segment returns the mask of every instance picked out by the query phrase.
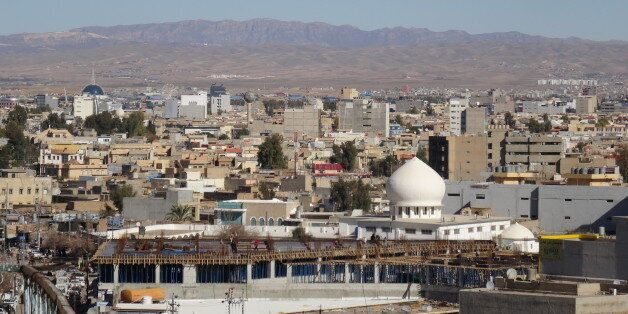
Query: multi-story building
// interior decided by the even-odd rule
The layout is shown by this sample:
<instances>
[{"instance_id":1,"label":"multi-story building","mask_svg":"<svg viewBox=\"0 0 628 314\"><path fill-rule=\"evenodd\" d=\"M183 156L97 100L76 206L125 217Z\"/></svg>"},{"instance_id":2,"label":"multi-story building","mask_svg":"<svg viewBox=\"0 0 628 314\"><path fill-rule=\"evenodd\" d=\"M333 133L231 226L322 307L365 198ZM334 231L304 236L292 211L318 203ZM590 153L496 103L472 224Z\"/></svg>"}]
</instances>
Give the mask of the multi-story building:
<instances>
[{"instance_id":1,"label":"multi-story building","mask_svg":"<svg viewBox=\"0 0 628 314\"><path fill-rule=\"evenodd\" d=\"M566 104L562 103L556 104L552 104L542 101L523 101L522 106L522 113L538 114L540 115L544 114L553 115L564 114L566 111Z\"/></svg>"},{"instance_id":2,"label":"multi-story building","mask_svg":"<svg viewBox=\"0 0 628 314\"><path fill-rule=\"evenodd\" d=\"M73 108L73 113L74 117L79 117L83 119L83 120L97 112L96 103L96 95L83 94L85 95L78 95L74 97Z\"/></svg>"},{"instance_id":3,"label":"multi-story building","mask_svg":"<svg viewBox=\"0 0 628 314\"><path fill-rule=\"evenodd\" d=\"M211 113L215 115L217 114L221 114L225 112L230 112L232 109L230 101L230 95L227 93L226 93L214 96L210 96L210 99Z\"/></svg>"},{"instance_id":4,"label":"multi-story building","mask_svg":"<svg viewBox=\"0 0 628 314\"><path fill-rule=\"evenodd\" d=\"M484 133L486 128L486 107L469 107L462 112L461 117L461 133L477 134Z\"/></svg>"},{"instance_id":5,"label":"multi-story building","mask_svg":"<svg viewBox=\"0 0 628 314\"><path fill-rule=\"evenodd\" d=\"M488 172L487 147L487 135L464 135L462 136L431 136L429 139L429 164L440 176L446 179L458 181L472 180L473 181L484 181L485 177Z\"/></svg>"},{"instance_id":6,"label":"multi-story building","mask_svg":"<svg viewBox=\"0 0 628 314\"><path fill-rule=\"evenodd\" d=\"M340 130L366 133L373 136L377 135L387 137L389 136L389 103L380 103L376 102L371 99L355 99L351 101L342 101L338 103L337 110L339 117L339 128Z\"/></svg>"},{"instance_id":7,"label":"multi-story building","mask_svg":"<svg viewBox=\"0 0 628 314\"><path fill-rule=\"evenodd\" d=\"M452 98L449 102L449 108L448 112L449 122L449 130L451 135L462 135L462 112L466 110L469 106L469 100L465 98Z\"/></svg>"},{"instance_id":8,"label":"multi-story building","mask_svg":"<svg viewBox=\"0 0 628 314\"><path fill-rule=\"evenodd\" d=\"M509 134L505 139L505 153L506 151L505 162L506 165L519 165L527 167L527 169L542 172L549 176L555 174L558 170L559 161L564 156L565 146L563 139L557 136L545 135Z\"/></svg>"},{"instance_id":9,"label":"multi-story building","mask_svg":"<svg viewBox=\"0 0 628 314\"><path fill-rule=\"evenodd\" d=\"M598 100L596 95L581 95L576 98L576 114L585 114L594 113L596 109Z\"/></svg>"},{"instance_id":10,"label":"multi-story building","mask_svg":"<svg viewBox=\"0 0 628 314\"><path fill-rule=\"evenodd\" d=\"M164 118L168 119L177 118L179 117L179 111L180 101L177 99L167 99L165 102Z\"/></svg>"},{"instance_id":11,"label":"multi-story building","mask_svg":"<svg viewBox=\"0 0 628 314\"><path fill-rule=\"evenodd\" d=\"M345 100L351 100L355 99L359 97L359 93L356 89L352 88L345 87L341 89L341 94L340 99Z\"/></svg>"},{"instance_id":12,"label":"multi-story building","mask_svg":"<svg viewBox=\"0 0 628 314\"><path fill-rule=\"evenodd\" d=\"M628 102L605 102L600 105L600 107L599 112L605 114L627 114L628 112Z\"/></svg>"},{"instance_id":13,"label":"multi-story building","mask_svg":"<svg viewBox=\"0 0 628 314\"><path fill-rule=\"evenodd\" d=\"M304 135L313 138L319 137L321 133L321 119L320 110L312 106L305 106L301 108L289 108L284 111L283 134L286 139L290 139L296 133L299 135Z\"/></svg>"},{"instance_id":14,"label":"multi-story building","mask_svg":"<svg viewBox=\"0 0 628 314\"><path fill-rule=\"evenodd\" d=\"M179 107L179 116L189 118L198 118L207 119L207 95L205 92L201 92L196 95L181 95L181 101Z\"/></svg>"},{"instance_id":15,"label":"multi-story building","mask_svg":"<svg viewBox=\"0 0 628 314\"><path fill-rule=\"evenodd\" d=\"M35 96L35 103L39 106L48 106L51 108L57 108L59 104L59 100L58 97L47 94L40 94Z\"/></svg>"},{"instance_id":16,"label":"multi-story building","mask_svg":"<svg viewBox=\"0 0 628 314\"><path fill-rule=\"evenodd\" d=\"M503 166L505 162L505 157L506 153L505 148L505 139L509 131L509 127L505 125L489 125L486 133L487 139L487 168L492 169L498 166Z\"/></svg>"},{"instance_id":17,"label":"multi-story building","mask_svg":"<svg viewBox=\"0 0 628 314\"><path fill-rule=\"evenodd\" d=\"M27 205L25 206L44 205L48 205L52 203L53 185L52 177L37 177L32 173L25 169L4 169L0 171L0 209L11 209L16 206Z\"/></svg>"}]
</instances>

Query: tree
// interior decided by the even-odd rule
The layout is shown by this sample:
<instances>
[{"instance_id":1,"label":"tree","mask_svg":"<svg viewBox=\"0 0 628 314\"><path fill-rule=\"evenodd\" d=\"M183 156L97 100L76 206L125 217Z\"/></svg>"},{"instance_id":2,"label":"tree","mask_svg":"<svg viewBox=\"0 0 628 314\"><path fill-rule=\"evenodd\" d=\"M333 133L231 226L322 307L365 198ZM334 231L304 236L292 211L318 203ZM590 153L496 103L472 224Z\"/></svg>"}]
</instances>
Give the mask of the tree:
<instances>
[{"instance_id":1,"label":"tree","mask_svg":"<svg viewBox=\"0 0 628 314\"><path fill-rule=\"evenodd\" d=\"M348 141L338 145L334 144L332 148L333 156L332 154L331 161L333 163L340 163L346 171L351 171L354 169L358 153L358 151L355 145L354 141Z\"/></svg>"},{"instance_id":2,"label":"tree","mask_svg":"<svg viewBox=\"0 0 628 314\"><path fill-rule=\"evenodd\" d=\"M292 230L292 238L296 239L302 242L307 242L311 240L312 239L312 235L307 233L303 227L300 226Z\"/></svg>"},{"instance_id":3,"label":"tree","mask_svg":"<svg viewBox=\"0 0 628 314\"><path fill-rule=\"evenodd\" d=\"M600 117L596 123L595 126L599 128L602 128L607 126L611 124L610 123L609 120L605 117Z\"/></svg>"},{"instance_id":4,"label":"tree","mask_svg":"<svg viewBox=\"0 0 628 314\"><path fill-rule=\"evenodd\" d=\"M66 129L70 126L66 123L65 118L63 114L61 116L56 113L52 113L48 115L48 117L40 125L43 130L50 128L55 129Z\"/></svg>"},{"instance_id":5,"label":"tree","mask_svg":"<svg viewBox=\"0 0 628 314\"><path fill-rule=\"evenodd\" d=\"M427 150L422 146L418 146L417 152L416 155L417 158L426 163L428 163L427 152Z\"/></svg>"},{"instance_id":6,"label":"tree","mask_svg":"<svg viewBox=\"0 0 628 314\"><path fill-rule=\"evenodd\" d=\"M515 121L512 114L510 112L506 112L504 116L505 124L509 126L512 129L516 128L515 127Z\"/></svg>"},{"instance_id":7,"label":"tree","mask_svg":"<svg viewBox=\"0 0 628 314\"><path fill-rule=\"evenodd\" d=\"M568 124L570 123L570 121L569 117L565 114L561 117L563 123Z\"/></svg>"},{"instance_id":8,"label":"tree","mask_svg":"<svg viewBox=\"0 0 628 314\"><path fill-rule=\"evenodd\" d=\"M363 183L361 179L357 181L345 181L341 179L339 182L332 183L331 194L331 199L335 211L347 211L355 209L362 209L366 211L370 210L371 203L370 196L371 186Z\"/></svg>"},{"instance_id":9,"label":"tree","mask_svg":"<svg viewBox=\"0 0 628 314\"><path fill-rule=\"evenodd\" d=\"M628 180L628 144L624 144L619 148L617 149L617 153L616 162L620 169L620 172L625 181Z\"/></svg>"},{"instance_id":10,"label":"tree","mask_svg":"<svg viewBox=\"0 0 628 314\"><path fill-rule=\"evenodd\" d=\"M24 126L26 123L28 117L28 113L26 109L23 107L18 105L11 111L9 113L6 120L7 123L11 122L15 122L17 125Z\"/></svg>"},{"instance_id":11,"label":"tree","mask_svg":"<svg viewBox=\"0 0 628 314\"><path fill-rule=\"evenodd\" d=\"M122 122L125 133L126 132L128 137L141 136L146 135L146 128L144 125L144 113L136 111L132 113L127 117L124 118Z\"/></svg>"},{"instance_id":12,"label":"tree","mask_svg":"<svg viewBox=\"0 0 628 314\"><path fill-rule=\"evenodd\" d=\"M576 148L581 152L584 152L584 148L588 145L587 144L583 142L579 142L576 144Z\"/></svg>"},{"instance_id":13,"label":"tree","mask_svg":"<svg viewBox=\"0 0 628 314\"><path fill-rule=\"evenodd\" d=\"M540 133L549 132L551 129L551 123L547 117L548 116L544 115L544 121L543 123L539 123L536 119L532 118L530 118L527 125L528 129L531 133Z\"/></svg>"},{"instance_id":14,"label":"tree","mask_svg":"<svg viewBox=\"0 0 628 314\"><path fill-rule=\"evenodd\" d=\"M194 220L194 212L193 208L187 205L173 205L169 213L165 217L167 221L176 222L183 222L190 221Z\"/></svg>"},{"instance_id":15,"label":"tree","mask_svg":"<svg viewBox=\"0 0 628 314\"><path fill-rule=\"evenodd\" d=\"M132 197L136 195L136 194L133 190L133 186L126 184L115 187L112 191L111 190L110 196L113 202L120 212L121 211L123 210L123 199L126 197Z\"/></svg>"},{"instance_id":16,"label":"tree","mask_svg":"<svg viewBox=\"0 0 628 314\"><path fill-rule=\"evenodd\" d=\"M110 112L106 111L105 112L87 117L84 122L84 128L90 128L96 130L98 135L107 134L111 134L116 132L120 132L122 127L122 121L118 117L112 116Z\"/></svg>"},{"instance_id":17,"label":"tree","mask_svg":"<svg viewBox=\"0 0 628 314\"><path fill-rule=\"evenodd\" d=\"M286 104L284 100L270 99L266 100L263 100L262 103L265 109L266 114L272 117L274 109L283 108Z\"/></svg>"},{"instance_id":18,"label":"tree","mask_svg":"<svg viewBox=\"0 0 628 314\"><path fill-rule=\"evenodd\" d=\"M264 142L260 145L258 153L258 160L261 164L261 168L266 169L282 169L286 168L287 164L287 159L284 155L281 145L283 140L279 134L274 134L271 136L266 138Z\"/></svg>"},{"instance_id":19,"label":"tree","mask_svg":"<svg viewBox=\"0 0 628 314\"><path fill-rule=\"evenodd\" d=\"M411 114L417 114L419 113L419 109L418 111L417 107L413 106L413 108L412 106L408 112Z\"/></svg>"},{"instance_id":20,"label":"tree","mask_svg":"<svg viewBox=\"0 0 628 314\"><path fill-rule=\"evenodd\" d=\"M381 159L372 160L369 165L372 175L378 177L382 176L389 177L396 168L398 167L399 163L395 157L391 155L387 155L385 158Z\"/></svg>"},{"instance_id":21,"label":"tree","mask_svg":"<svg viewBox=\"0 0 628 314\"><path fill-rule=\"evenodd\" d=\"M17 120L11 119L5 126L5 128L2 133L8 139L8 143L0 150L0 164L4 167L19 166L17 167L27 166L36 161L39 154L38 149L34 144L32 144L24 134L24 130L23 126L18 124Z\"/></svg>"},{"instance_id":22,"label":"tree","mask_svg":"<svg viewBox=\"0 0 628 314\"><path fill-rule=\"evenodd\" d=\"M244 129L234 129L233 134L233 138L236 139L240 139L244 136L247 136L251 134L247 128L242 128Z\"/></svg>"},{"instance_id":23,"label":"tree","mask_svg":"<svg viewBox=\"0 0 628 314\"><path fill-rule=\"evenodd\" d=\"M266 200L270 200L274 198L275 196L275 192L271 184L267 182L260 182L259 185L259 191L261 199Z\"/></svg>"},{"instance_id":24,"label":"tree","mask_svg":"<svg viewBox=\"0 0 628 314\"><path fill-rule=\"evenodd\" d=\"M395 123L401 126L404 126L404 123L402 118L401 115L397 114L395 117Z\"/></svg>"},{"instance_id":25,"label":"tree","mask_svg":"<svg viewBox=\"0 0 628 314\"><path fill-rule=\"evenodd\" d=\"M220 140L228 140L229 138L229 136L225 134L221 134L218 138Z\"/></svg>"}]
</instances>

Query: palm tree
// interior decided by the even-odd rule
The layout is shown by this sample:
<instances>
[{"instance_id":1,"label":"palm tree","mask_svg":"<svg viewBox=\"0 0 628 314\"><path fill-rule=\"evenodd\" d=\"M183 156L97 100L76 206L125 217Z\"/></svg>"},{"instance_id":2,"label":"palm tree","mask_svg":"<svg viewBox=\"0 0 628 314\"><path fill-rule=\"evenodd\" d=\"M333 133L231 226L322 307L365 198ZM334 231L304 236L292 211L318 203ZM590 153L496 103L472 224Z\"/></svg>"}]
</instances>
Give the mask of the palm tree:
<instances>
[{"instance_id":1,"label":"palm tree","mask_svg":"<svg viewBox=\"0 0 628 314\"><path fill-rule=\"evenodd\" d=\"M177 222L192 221L194 217L193 214L193 208L187 205L173 205L170 212L166 215L166 220L173 222Z\"/></svg>"}]
</instances>

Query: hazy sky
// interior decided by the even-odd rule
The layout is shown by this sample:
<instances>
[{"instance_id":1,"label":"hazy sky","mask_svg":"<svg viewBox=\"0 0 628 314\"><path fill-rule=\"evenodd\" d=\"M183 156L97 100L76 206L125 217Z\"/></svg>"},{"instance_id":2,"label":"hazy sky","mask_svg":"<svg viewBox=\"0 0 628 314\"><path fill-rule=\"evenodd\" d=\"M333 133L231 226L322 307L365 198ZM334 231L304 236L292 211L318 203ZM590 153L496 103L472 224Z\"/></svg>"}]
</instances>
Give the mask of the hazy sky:
<instances>
[{"instance_id":1,"label":"hazy sky","mask_svg":"<svg viewBox=\"0 0 628 314\"><path fill-rule=\"evenodd\" d=\"M573 36L597 40L621 39L628 40L628 0L403 0L356 0L352 1L336 0L227 0L220 1L200 0L0 0L0 35L27 32L63 31L76 27L97 25L102 26L197 19L220 20L226 19L243 20L254 18L273 18L283 20L308 21L319 21L335 24L349 24L368 30L377 28L398 26L413 27L423 27L438 31L457 29L475 33L506 31L515 31L552 37L566 37Z\"/></svg>"}]
</instances>

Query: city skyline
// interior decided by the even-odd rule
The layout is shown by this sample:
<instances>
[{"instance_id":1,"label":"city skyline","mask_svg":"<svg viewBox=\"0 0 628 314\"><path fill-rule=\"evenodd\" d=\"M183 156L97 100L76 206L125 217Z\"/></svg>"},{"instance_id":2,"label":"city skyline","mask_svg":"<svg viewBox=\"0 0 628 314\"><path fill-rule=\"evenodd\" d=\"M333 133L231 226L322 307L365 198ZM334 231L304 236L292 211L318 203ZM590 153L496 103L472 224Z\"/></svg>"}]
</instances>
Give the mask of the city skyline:
<instances>
[{"instance_id":1,"label":"city skyline","mask_svg":"<svg viewBox=\"0 0 628 314\"><path fill-rule=\"evenodd\" d=\"M602 6L599 2L585 0L544 2L535 0L522 2L489 0L477 2L456 0L439 2L417 1L397 1L393 3L378 1L363 1L358 4L352 1L340 1L294 2L283 0L277 0L262 2L234 1L227 3L198 1L194 0L183 3L162 1L150 1L150 9L146 10L149 2L144 0L129 2L115 0L106 2L52 1L31 1L0 3L0 35L36 32L57 32L85 26L106 26L169 22L200 19L216 21L223 20L235 20L240 21L258 18L271 18L285 21L322 22L334 25L350 25L366 30L390 27L425 28L436 31L461 30L472 34L515 31L533 35L562 38L573 37L594 40L628 40L628 22L621 16L628 8L626 1L604 1ZM51 19L50 16L68 17Z\"/></svg>"}]
</instances>

